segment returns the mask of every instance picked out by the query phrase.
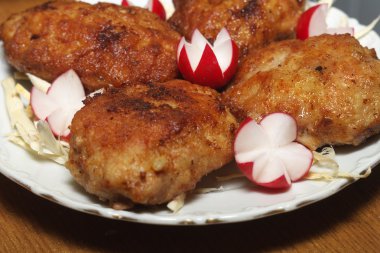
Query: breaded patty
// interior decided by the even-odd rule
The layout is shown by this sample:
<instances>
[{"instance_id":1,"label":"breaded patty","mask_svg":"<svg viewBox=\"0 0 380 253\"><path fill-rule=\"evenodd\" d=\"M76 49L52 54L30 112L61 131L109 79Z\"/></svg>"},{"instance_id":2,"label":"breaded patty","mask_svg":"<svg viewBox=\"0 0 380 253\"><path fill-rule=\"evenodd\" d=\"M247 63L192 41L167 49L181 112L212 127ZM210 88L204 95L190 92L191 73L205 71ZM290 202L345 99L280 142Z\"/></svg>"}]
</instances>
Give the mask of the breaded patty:
<instances>
[{"instance_id":1,"label":"breaded patty","mask_svg":"<svg viewBox=\"0 0 380 253\"><path fill-rule=\"evenodd\" d=\"M310 148L315 149L325 144L349 144L358 145L366 138L380 131L380 62L377 58L374 50L362 47L356 39L348 35L323 35L318 37L312 37L305 41L292 40L273 43L267 47L253 52L247 56L237 74L233 84L223 95L224 100L239 119L249 116L258 120L264 115L273 112L286 112L296 118L299 127L298 132L298 140Z\"/></svg>"},{"instance_id":2,"label":"breaded patty","mask_svg":"<svg viewBox=\"0 0 380 253\"><path fill-rule=\"evenodd\" d=\"M215 39L220 30L224 27L228 30L234 40L240 48L241 55L246 55L248 48L255 48L263 45L271 41L290 37L294 35L294 30L298 19L303 9L305 0L203 0L174 0L176 10L169 21L173 27L189 39L196 28L200 30L207 39L211 41Z\"/></svg>"},{"instance_id":3,"label":"breaded patty","mask_svg":"<svg viewBox=\"0 0 380 253\"><path fill-rule=\"evenodd\" d=\"M233 157L232 143L234 132L237 126L236 120L225 106L221 102L220 96L215 90L180 80L173 80L165 83L143 84L137 83L119 88L110 88L102 95L89 100L86 104L75 116L72 122L69 161L67 165L76 181L84 187L87 191L104 199L118 202L124 199L129 199L136 203L149 205L165 203L182 193L193 189L202 176L228 163Z\"/></svg>"},{"instance_id":4,"label":"breaded patty","mask_svg":"<svg viewBox=\"0 0 380 253\"><path fill-rule=\"evenodd\" d=\"M87 90L91 91L109 85L118 86L122 84L137 81L146 82L171 80L177 76L176 51L180 36L177 32L173 31L167 23L163 21L155 14L145 9L134 7L124 7L116 5L103 3L92 5L81 2L63 1L59 2L49 2L12 16L0 27L0 38L4 41L5 53L10 64L20 71L31 73L44 79L50 81L54 80L57 76L70 69L74 69L79 75Z\"/></svg>"}]
</instances>

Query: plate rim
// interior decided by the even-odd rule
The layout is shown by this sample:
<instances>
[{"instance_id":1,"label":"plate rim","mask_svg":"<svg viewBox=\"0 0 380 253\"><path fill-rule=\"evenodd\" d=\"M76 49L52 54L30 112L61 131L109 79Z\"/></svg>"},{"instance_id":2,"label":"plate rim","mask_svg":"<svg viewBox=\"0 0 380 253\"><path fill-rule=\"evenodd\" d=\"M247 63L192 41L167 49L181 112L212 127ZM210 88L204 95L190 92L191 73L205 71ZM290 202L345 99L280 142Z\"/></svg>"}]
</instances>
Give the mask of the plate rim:
<instances>
[{"instance_id":1,"label":"plate rim","mask_svg":"<svg viewBox=\"0 0 380 253\"><path fill-rule=\"evenodd\" d=\"M353 180L339 179L329 183L325 188L310 195L295 198L295 199L263 208L268 211L254 212L252 210L236 213L220 213L214 212L206 216L193 214L182 215L180 219L177 214L162 216L155 216L151 213L145 214L141 214L131 211L123 211L117 210L94 203L89 208L89 204L83 203L79 203L69 198L64 195L60 196L55 195L49 191L46 187L40 185L28 177L20 177L21 171L14 168L4 160L0 159L0 173L22 187L38 196L65 207L85 213L111 219L140 223L156 225L166 225L170 226L177 225L207 225L225 223L223 224L249 221L295 210L322 200L335 194L358 180ZM357 161L364 159L367 160L367 167L376 166L380 160L380 155L373 154L361 158ZM3 70L5 74L9 73L7 69L1 69L8 66L1 48L0 57L0 77ZM0 140L0 156L4 148L2 144L8 142L3 135ZM349 18L349 22L362 27L357 20L353 18ZM352 172L356 172L360 173L364 171L363 168L356 167ZM380 135L375 143L380 145ZM4 102L4 96L1 94L0 101ZM379 36L374 30L373 32L379 41ZM0 41L0 48L4 47L2 41ZM2 87L0 93L3 94ZM341 11L334 7L332 8ZM7 111L5 113L7 118Z\"/></svg>"}]
</instances>

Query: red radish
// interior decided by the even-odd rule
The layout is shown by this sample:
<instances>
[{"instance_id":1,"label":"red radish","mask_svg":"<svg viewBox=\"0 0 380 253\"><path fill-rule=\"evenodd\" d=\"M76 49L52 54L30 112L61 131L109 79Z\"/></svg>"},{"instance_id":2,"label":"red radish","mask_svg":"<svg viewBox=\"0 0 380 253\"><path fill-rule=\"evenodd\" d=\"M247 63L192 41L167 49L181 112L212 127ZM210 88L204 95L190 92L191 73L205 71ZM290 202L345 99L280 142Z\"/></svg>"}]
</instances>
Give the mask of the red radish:
<instances>
[{"instance_id":1,"label":"red radish","mask_svg":"<svg viewBox=\"0 0 380 253\"><path fill-rule=\"evenodd\" d=\"M52 98L51 98L45 93L41 91L37 88L34 85L31 90L31 92L30 103L34 114L37 118L41 120L45 120L47 117L49 115L58 108L58 105L54 102Z\"/></svg>"},{"instance_id":2,"label":"red radish","mask_svg":"<svg viewBox=\"0 0 380 253\"><path fill-rule=\"evenodd\" d=\"M328 10L328 4L320 4L314 6L310 8L301 15L298 22L296 29L296 34L298 39L304 40L312 36L317 36L325 33L332 34L343 34L348 33L352 35L354 34L354 30L350 27L328 28L326 21Z\"/></svg>"},{"instance_id":3,"label":"red radish","mask_svg":"<svg viewBox=\"0 0 380 253\"><path fill-rule=\"evenodd\" d=\"M237 68L239 55L238 48L234 41L231 38L227 30L224 28L219 32L213 46L211 45L205 37L196 29L193 33L191 43L188 43L184 37L180 41L177 52L177 60L179 69L185 79L191 82L211 87L215 89L223 87L232 78L235 73Z\"/></svg>"},{"instance_id":4,"label":"red radish","mask_svg":"<svg viewBox=\"0 0 380 253\"><path fill-rule=\"evenodd\" d=\"M139 6L147 9L154 13L156 13L162 20L166 20L166 14L165 9L162 4L159 0L149 0L145 6L142 5L137 2L138 3L134 3L134 1L122 0L121 5L124 6Z\"/></svg>"},{"instance_id":5,"label":"red radish","mask_svg":"<svg viewBox=\"0 0 380 253\"><path fill-rule=\"evenodd\" d=\"M232 39L226 28L224 28L219 32L213 45L212 46L197 28L193 33L190 44L189 44L183 36L178 46L177 57L178 67L184 78L191 82L207 86L216 89L223 87L232 78L236 71L239 58L239 50L236 44Z\"/></svg>"},{"instance_id":6,"label":"red radish","mask_svg":"<svg viewBox=\"0 0 380 253\"><path fill-rule=\"evenodd\" d=\"M309 149L299 143L295 142L297 135L297 125L295 119L289 115L284 113L273 113L264 117L259 124L249 118L242 123L237 133L234 144L235 159L240 169L248 179L257 184L265 187L281 189L290 187L292 182L299 180L308 173L311 167L313 159L313 154Z\"/></svg>"},{"instance_id":7,"label":"red radish","mask_svg":"<svg viewBox=\"0 0 380 253\"><path fill-rule=\"evenodd\" d=\"M166 13L164 8L162 4L159 0L150 0L147 5L147 9L148 9L152 12L157 14L162 20L166 20Z\"/></svg>"},{"instance_id":8,"label":"red radish","mask_svg":"<svg viewBox=\"0 0 380 253\"><path fill-rule=\"evenodd\" d=\"M69 127L73 118L75 113L85 105L82 102L85 97L85 92L81 82L75 71L69 70L58 77L52 84L46 94L34 87L32 88L31 95L31 107L37 118L43 120L47 120L52 131L56 136L67 137L70 133Z\"/></svg>"}]
</instances>

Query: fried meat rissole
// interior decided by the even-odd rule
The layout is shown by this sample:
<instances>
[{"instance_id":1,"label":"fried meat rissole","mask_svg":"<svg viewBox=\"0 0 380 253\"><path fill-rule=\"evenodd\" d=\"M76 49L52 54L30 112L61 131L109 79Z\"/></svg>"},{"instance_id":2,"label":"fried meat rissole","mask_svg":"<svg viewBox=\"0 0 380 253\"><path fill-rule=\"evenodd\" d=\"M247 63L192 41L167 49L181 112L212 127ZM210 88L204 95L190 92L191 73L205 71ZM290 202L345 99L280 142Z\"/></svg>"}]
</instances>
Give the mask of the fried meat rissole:
<instances>
[{"instance_id":1,"label":"fried meat rissole","mask_svg":"<svg viewBox=\"0 0 380 253\"><path fill-rule=\"evenodd\" d=\"M358 145L366 138L380 131L380 62L376 57L375 51L362 47L356 39L348 35L324 35L317 37L312 37L305 41L292 40L273 43L267 47L257 50L248 55L242 64L231 87L223 95L223 99L230 107L232 112L241 120L248 116L258 121L263 115L273 112L285 112L295 117L298 124L298 141L312 149L315 149L325 144L349 144Z\"/></svg>"},{"instance_id":2,"label":"fried meat rissole","mask_svg":"<svg viewBox=\"0 0 380 253\"><path fill-rule=\"evenodd\" d=\"M69 161L67 165L75 179L89 192L108 200L117 202L129 199L136 203L150 205L168 202L180 194L193 189L201 177L213 170L221 167L233 158L232 142L234 132L237 126L236 120L225 106L221 102L220 96L215 90L180 80L173 80L165 83L145 84L136 84L125 86L121 88L110 88L102 95L89 100L86 104L75 116L72 122Z\"/></svg>"},{"instance_id":3,"label":"fried meat rissole","mask_svg":"<svg viewBox=\"0 0 380 253\"><path fill-rule=\"evenodd\" d=\"M0 37L4 42L5 52L10 64L20 71L30 73L50 81L69 69L74 69L79 75L87 90L91 91L109 85L119 86L124 83L139 81L143 82L172 80L177 76L176 50L180 35L156 15L145 9L134 7L124 7L116 5L103 3L92 5L82 2L63 1L59 2L49 2L12 16L4 22L0 30Z\"/></svg>"},{"instance_id":4,"label":"fried meat rissole","mask_svg":"<svg viewBox=\"0 0 380 253\"><path fill-rule=\"evenodd\" d=\"M207 39L211 41L215 39L220 30L224 27L228 30L232 38L240 48L241 55L245 55L248 49L264 45L270 41L287 38L293 36L295 27L298 19L303 10L305 0L204 0L174 0L176 10L169 21L171 25L188 39L190 39L193 32L196 28L200 30Z\"/></svg>"}]
</instances>

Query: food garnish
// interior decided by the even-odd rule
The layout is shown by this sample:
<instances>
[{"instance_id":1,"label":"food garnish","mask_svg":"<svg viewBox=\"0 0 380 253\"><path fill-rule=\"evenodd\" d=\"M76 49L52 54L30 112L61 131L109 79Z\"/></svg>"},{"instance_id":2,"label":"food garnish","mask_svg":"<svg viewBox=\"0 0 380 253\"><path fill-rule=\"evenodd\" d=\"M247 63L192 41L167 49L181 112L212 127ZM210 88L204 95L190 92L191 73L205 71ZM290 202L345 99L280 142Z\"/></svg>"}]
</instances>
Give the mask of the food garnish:
<instances>
[{"instance_id":1,"label":"food garnish","mask_svg":"<svg viewBox=\"0 0 380 253\"><path fill-rule=\"evenodd\" d=\"M302 179L309 171L312 165L313 159L313 155L311 151L300 143L295 142L297 135L297 125L295 119L289 115L284 113L273 113L266 116L258 123L249 118L242 123L237 133L234 145L235 159L240 169L247 178L258 185L270 188L287 188L291 186L291 183Z\"/></svg>"},{"instance_id":2,"label":"food garnish","mask_svg":"<svg viewBox=\"0 0 380 253\"><path fill-rule=\"evenodd\" d=\"M166 13L164 8L162 4L159 0L149 0L147 4L143 7L158 15L162 20L166 20ZM135 6L137 5L133 2L135 1L122 0L121 5L126 6Z\"/></svg>"},{"instance_id":3,"label":"food garnish","mask_svg":"<svg viewBox=\"0 0 380 253\"><path fill-rule=\"evenodd\" d=\"M7 78L2 83L4 90L7 109L11 123L11 127L15 130L7 136L8 140L20 146L26 150L45 158L50 159L60 164L65 164L68 158L68 144L62 141L56 140L49 127L46 121L41 121L33 122L29 117L27 110L28 105L25 105L22 101L20 97L28 98L26 90L18 88L16 88L22 85L17 84L13 78Z\"/></svg>"},{"instance_id":4,"label":"food garnish","mask_svg":"<svg viewBox=\"0 0 380 253\"><path fill-rule=\"evenodd\" d=\"M296 29L296 34L298 39L304 40L312 36L317 36L325 33L330 34L343 34L348 33L353 36L355 30L351 27L329 28L326 21L327 13L329 8L328 4L320 4L312 7L307 10L300 16Z\"/></svg>"},{"instance_id":5,"label":"food garnish","mask_svg":"<svg viewBox=\"0 0 380 253\"><path fill-rule=\"evenodd\" d=\"M295 122L289 115L281 113L274 113L267 116L258 124L251 119L248 119L242 123L235 140L235 159L243 174L234 173L224 176L220 176L216 178L219 182L227 181L246 176L256 184L272 188L284 188L289 187L287 177L293 182L301 179L323 181L329 181L341 178L355 180L368 177L371 173L370 166L363 174L356 174L339 170L339 166L335 159L335 152L334 148L330 146L324 147L319 151L313 151L311 156L312 160L312 164L308 164L310 157L310 151L298 147L299 149L292 147L286 153L276 152L280 145L276 148L267 148L268 137L278 136L278 143L286 143L295 137L290 138L290 133L294 132L294 124L290 123L291 119ZM263 185L260 181L262 175L255 174L254 170L258 164L263 171L263 166L267 170L273 171L266 171L266 176L272 178L272 182L269 182ZM287 155L286 159L283 163L279 165L275 162L270 163L273 156L277 156L276 158L284 157L283 154ZM274 117L271 121L275 123L268 129L268 122L264 121L268 117ZM282 176L280 171L273 169L273 164L284 170L282 164L286 169ZM266 158L266 166L262 165L263 157ZM283 117L286 118L288 115L287 123L279 118ZM294 181L292 177L297 174L302 176L297 176ZM287 169L289 165L294 166L288 171ZM279 128L279 124L283 124L284 128ZM277 180L273 175L277 172ZM240 151L238 157L236 150ZM283 146L282 150L288 145ZM268 152L274 153L268 155ZM249 142L250 138L253 141ZM236 142L239 142L237 147ZM258 161L256 164L253 161Z\"/></svg>"},{"instance_id":6,"label":"food garnish","mask_svg":"<svg viewBox=\"0 0 380 253\"><path fill-rule=\"evenodd\" d=\"M271 188L289 188L291 183L301 179L324 180L331 180L337 178L365 178L371 173L371 167L362 175L354 175L339 171L339 167L334 158L335 154L333 148L325 148L320 152L312 152L302 145L295 142L297 127L295 120L287 114L281 113L274 113L266 116L258 123L249 118L241 125L235 140L235 157L239 167L246 177L258 185ZM69 126L74 115L83 105L82 100L86 97L78 76L71 70L62 75L51 85L47 82L32 75L27 74L34 86L30 94L25 88L11 79L6 79L3 83L8 111L14 132L8 135L8 139L26 149L62 164L67 162L68 144L53 137L68 137L70 132ZM177 57L179 68L185 78L192 82L209 86L213 88L223 87L233 76L237 68L238 56L238 48L224 27L218 35L213 45L196 29L189 44L183 37L178 48ZM322 29L326 33L347 33L354 34L353 28L348 27L336 28L328 28L326 22L328 6L324 4L318 6L306 16L308 24L307 29L303 31L299 39L305 39L310 36L316 36ZM177 212L184 206L186 194L181 194L166 205L172 212ZM148 9L158 14L161 18L165 20L165 11L159 0L150 0L147 5ZM222 186L218 188L198 188L195 193L206 193L223 190ZM333 169L329 172L316 172L310 168L312 164ZM36 117L41 120L33 121L28 113L28 105L25 101L30 102ZM362 37L372 29L380 18L380 16L363 31ZM68 80L72 81L72 88L64 88ZM130 5L127 0L122 0L122 5ZM240 175L232 175L232 179Z\"/></svg>"},{"instance_id":7,"label":"food garnish","mask_svg":"<svg viewBox=\"0 0 380 253\"><path fill-rule=\"evenodd\" d=\"M171 210L173 213L177 213L184 205L185 203L186 194L184 192L176 197L171 201L167 204L167 208Z\"/></svg>"},{"instance_id":8,"label":"food garnish","mask_svg":"<svg viewBox=\"0 0 380 253\"><path fill-rule=\"evenodd\" d=\"M320 152L314 151L313 152L314 161L314 165L318 165L320 167L329 168L336 172L339 170L339 166L337 162L335 160L335 152L334 148L330 146L325 146L327 147L323 147Z\"/></svg>"},{"instance_id":9,"label":"food garnish","mask_svg":"<svg viewBox=\"0 0 380 253\"><path fill-rule=\"evenodd\" d=\"M313 151L314 160L313 167L310 171L304 178L311 180L333 180L338 178L342 178L351 179L355 180L368 177L371 172L371 168L367 168L367 170L362 174L356 174L340 171L338 163L335 160L335 151L332 147L328 146L322 148L320 152Z\"/></svg>"},{"instance_id":10,"label":"food garnish","mask_svg":"<svg viewBox=\"0 0 380 253\"><path fill-rule=\"evenodd\" d=\"M347 33L353 36L358 39L364 36L373 29L380 19L380 15L361 31L354 31L354 28L348 26L348 16L341 17L340 27L329 27L326 20L327 20L328 12L332 4L332 0L327 3L324 3L315 5L306 10L300 17L296 29L296 35L298 39L304 40L312 36L317 36L323 34L343 34Z\"/></svg>"},{"instance_id":11,"label":"food garnish","mask_svg":"<svg viewBox=\"0 0 380 253\"><path fill-rule=\"evenodd\" d=\"M219 32L213 45L202 35L198 29L193 32L190 44L183 36L179 44L177 52L177 60L179 69L185 79L191 82L217 89L223 87L232 78L236 71L238 63L239 50L237 46L230 36L227 30L224 28Z\"/></svg>"},{"instance_id":12,"label":"food garnish","mask_svg":"<svg viewBox=\"0 0 380 253\"><path fill-rule=\"evenodd\" d=\"M42 120L34 122L28 117L27 109L28 103L23 103L21 98L28 100L29 94L27 90L15 82L11 77L3 81L3 86L5 93L6 103L12 127L15 131L8 135L8 139L26 150L37 154L42 157L52 160L60 164L64 164L67 160L69 147L67 142L57 140L51 131L47 122ZM256 147L266 147L258 142L268 137L278 136L277 143L285 143L291 140L289 133L294 132L294 119L287 114L279 113L274 113L267 116L258 124L252 120L247 120L241 127L238 132L235 142L235 150L240 150L258 144ZM314 157L314 161L312 170L304 169L306 175L302 178L312 180L333 180L339 178L356 179L368 177L372 168L368 168L364 174L356 175L349 173L339 171L339 167L335 160L335 153L333 147L325 147L319 152L314 151L312 156L309 150L305 151L302 146L300 153L296 154L290 152L290 157L297 157L294 163L299 165L299 161L311 159L310 157ZM179 211L185 204L185 194L181 194L166 205L168 208L175 213ZM237 143L239 138L243 140L250 136L252 132L256 132L259 128L270 130L266 137L261 130L253 145L243 142ZM280 179L284 180L287 184L285 173L290 173L286 171L279 178L269 183L263 184L259 181L258 184L273 188L284 187L288 187ZM202 194L217 191L223 191L223 186L216 188L201 188L194 190L194 193ZM244 176L240 174L234 174L224 177L216 178L220 181L225 181ZM253 162L246 163L238 163L242 168L243 174L249 163L252 163L251 175L247 176L253 178ZM301 153L305 153L305 158L298 157ZM284 128L277 126L277 131L275 125L280 123ZM290 146L290 151L298 149ZM34 81L39 79L31 75L27 75L34 77ZM259 152L253 150L252 154ZM240 155L238 159L246 155ZM298 165L291 170L297 169ZM287 144L291 146L294 144Z\"/></svg>"},{"instance_id":13,"label":"food garnish","mask_svg":"<svg viewBox=\"0 0 380 253\"><path fill-rule=\"evenodd\" d=\"M51 86L51 84L44 80L38 77L28 73L26 73L26 75L29 79L30 81L33 85L35 87L41 91L45 93L47 93L49 89Z\"/></svg>"},{"instance_id":14,"label":"food garnish","mask_svg":"<svg viewBox=\"0 0 380 253\"><path fill-rule=\"evenodd\" d=\"M85 98L85 92L81 82L75 71L69 70L56 79L46 93L35 86L34 85L31 91L31 100L30 102L34 113L38 119L47 121L53 133L57 136L68 137L70 133L69 127L73 118L75 113L84 106L83 101Z\"/></svg>"}]
</instances>

